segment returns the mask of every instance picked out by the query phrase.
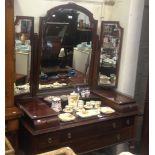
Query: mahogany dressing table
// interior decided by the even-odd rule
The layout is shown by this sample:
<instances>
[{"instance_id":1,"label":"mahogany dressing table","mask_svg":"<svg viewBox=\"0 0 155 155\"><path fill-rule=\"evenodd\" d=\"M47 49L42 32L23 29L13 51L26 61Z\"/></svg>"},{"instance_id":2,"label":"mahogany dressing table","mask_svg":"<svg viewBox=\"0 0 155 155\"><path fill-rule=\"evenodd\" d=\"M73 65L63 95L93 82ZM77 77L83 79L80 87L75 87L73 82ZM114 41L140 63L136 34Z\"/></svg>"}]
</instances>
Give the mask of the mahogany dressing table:
<instances>
[{"instance_id":1,"label":"mahogany dressing table","mask_svg":"<svg viewBox=\"0 0 155 155\"><path fill-rule=\"evenodd\" d=\"M94 20L92 13L86 9L73 3L69 3L52 8L47 13L45 17L40 18L39 33L39 38L36 34L31 38L33 43L31 55L32 59L31 58L30 87L30 93L16 96L15 101L24 114L20 120L19 143L20 149L28 155L34 155L67 146L73 149L78 154L95 150L105 147L128 141L133 143L135 139L135 133L136 117L138 113L137 105L132 98L113 90L112 88L116 88L118 81L119 65L122 39L123 31L118 22L102 23L100 43L96 31L97 33L97 20ZM47 53L56 58L58 53L52 52L55 39L58 39L61 43L61 47L65 49L66 53L71 56L73 52L74 46L78 44L80 41L75 39L75 35L79 29L77 25L78 16L81 12L89 19L89 23L85 23L83 30L88 29L90 34L87 41L88 43L91 38L91 46L92 50L91 55L91 60L87 62L89 67L88 71L82 74L78 73L78 74L83 82L83 75L86 76L84 81L87 82L80 85L78 77L70 78L72 80L72 86L59 88L55 88L42 90L37 87L41 84L40 76L43 71L41 65L42 55ZM99 114L99 115L88 118L82 118L78 117L73 121L67 122L63 122L59 120L57 111L56 112L42 99L47 96L56 96L67 95L74 91L77 86L82 88L89 87L91 92L91 94L88 100L99 100L102 102L102 106L108 106L114 109L116 112L110 115ZM63 15L63 21L54 17L58 15ZM50 36L55 33L59 36ZM43 57L49 59L48 55ZM73 66L70 59L69 64ZM66 12L68 16L64 17ZM56 62L53 62L49 65L52 65Z\"/></svg>"}]
</instances>

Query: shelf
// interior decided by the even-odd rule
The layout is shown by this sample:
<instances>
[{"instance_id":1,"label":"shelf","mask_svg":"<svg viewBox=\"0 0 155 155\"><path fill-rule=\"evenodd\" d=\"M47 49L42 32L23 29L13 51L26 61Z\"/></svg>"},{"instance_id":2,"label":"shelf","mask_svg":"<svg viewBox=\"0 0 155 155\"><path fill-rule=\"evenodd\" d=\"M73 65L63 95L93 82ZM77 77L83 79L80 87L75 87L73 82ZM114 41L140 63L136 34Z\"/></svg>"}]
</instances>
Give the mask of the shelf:
<instances>
[{"instance_id":1,"label":"shelf","mask_svg":"<svg viewBox=\"0 0 155 155\"><path fill-rule=\"evenodd\" d=\"M108 37L120 39L120 38L121 37L112 35L106 34L105 34L104 37Z\"/></svg>"},{"instance_id":2,"label":"shelf","mask_svg":"<svg viewBox=\"0 0 155 155\"><path fill-rule=\"evenodd\" d=\"M107 88L105 87L109 88L113 88L117 87L113 84L104 84L98 83L99 88L100 87L102 87Z\"/></svg>"},{"instance_id":3,"label":"shelf","mask_svg":"<svg viewBox=\"0 0 155 155\"><path fill-rule=\"evenodd\" d=\"M87 31L91 32L91 29L87 28L77 28L78 31Z\"/></svg>"},{"instance_id":4,"label":"shelf","mask_svg":"<svg viewBox=\"0 0 155 155\"><path fill-rule=\"evenodd\" d=\"M109 50L107 49L111 50L115 50L117 48L115 47L111 47L109 48L103 48L103 50Z\"/></svg>"},{"instance_id":5,"label":"shelf","mask_svg":"<svg viewBox=\"0 0 155 155\"><path fill-rule=\"evenodd\" d=\"M101 68L108 69L116 69L116 67L110 66L101 66L98 68L103 69Z\"/></svg>"}]
</instances>

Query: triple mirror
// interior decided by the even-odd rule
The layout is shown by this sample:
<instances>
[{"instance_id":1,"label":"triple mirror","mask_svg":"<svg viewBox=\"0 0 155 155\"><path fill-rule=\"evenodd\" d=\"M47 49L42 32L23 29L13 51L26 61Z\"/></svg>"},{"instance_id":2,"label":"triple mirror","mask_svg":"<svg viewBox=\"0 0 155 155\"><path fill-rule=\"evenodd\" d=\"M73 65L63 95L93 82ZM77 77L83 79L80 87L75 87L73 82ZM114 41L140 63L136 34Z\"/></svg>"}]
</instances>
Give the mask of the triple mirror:
<instances>
[{"instance_id":1,"label":"triple mirror","mask_svg":"<svg viewBox=\"0 0 155 155\"><path fill-rule=\"evenodd\" d=\"M32 88L31 86L33 85L32 81L36 80L38 85L34 87L36 89L34 92L47 89L63 88L84 85L92 83L92 80L94 76L97 76L97 86L105 88L106 87L117 87L119 65L120 59L123 30L120 26L118 22L114 22L106 21L102 22L101 27L100 43L101 47L100 53L99 60L95 60L97 59L96 55L99 50L97 46L96 31L97 31L97 21L93 19L93 14L86 9L73 3L61 5L48 10L46 16L40 18L40 22L37 26L39 29L39 39L36 51L36 58L32 59L34 37L34 17L22 16L17 16L15 20L15 68L16 72L15 89L15 95L27 93L30 93ZM97 69L97 74L93 76L94 73L94 66L99 62ZM31 73L33 68L33 74Z\"/></svg>"}]
</instances>

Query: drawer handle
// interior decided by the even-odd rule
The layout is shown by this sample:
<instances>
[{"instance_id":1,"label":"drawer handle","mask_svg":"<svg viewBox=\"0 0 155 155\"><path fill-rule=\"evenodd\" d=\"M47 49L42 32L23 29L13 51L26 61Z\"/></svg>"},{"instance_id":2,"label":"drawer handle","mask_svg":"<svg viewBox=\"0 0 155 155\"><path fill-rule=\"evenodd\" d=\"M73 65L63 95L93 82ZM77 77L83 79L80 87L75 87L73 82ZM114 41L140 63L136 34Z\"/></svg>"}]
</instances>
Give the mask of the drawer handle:
<instances>
[{"instance_id":1,"label":"drawer handle","mask_svg":"<svg viewBox=\"0 0 155 155\"><path fill-rule=\"evenodd\" d=\"M48 138L48 143L51 144L53 140L51 139L53 138Z\"/></svg>"},{"instance_id":2,"label":"drawer handle","mask_svg":"<svg viewBox=\"0 0 155 155\"><path fill-rule=\"evenodd\" d=\"M116 124L115 121L112 125L114 129L116 128Z\"/></svg>"},{"instance_id":3,"label":"drawer handle","mask_svg":"<svg viewBox=\"0 0 155 155\"><path fill-rule=\"evenodd\" d=\"M130 125L130 120L126 120L126 124L129 125Z\"/></svg>"},{"instance_id":4,"label":"drawer handle","mask_svg":"<svg viewBox=\"0 0 155 155\"><path fill-rule=\"evenodd\" d=\"M117 134L117 140L120 140L120 134Z\"/></svg>"},{"instance_id":5,"label":"drawer handle","mask_svg":"<svg viewBox=\"0 0 155 155\"><path fill-rule=\"evenodd\" d=\"M71 139L72 135L71 137L71 133L68 133L67 135L68 139Z\"/></svg>"}]
</instances>

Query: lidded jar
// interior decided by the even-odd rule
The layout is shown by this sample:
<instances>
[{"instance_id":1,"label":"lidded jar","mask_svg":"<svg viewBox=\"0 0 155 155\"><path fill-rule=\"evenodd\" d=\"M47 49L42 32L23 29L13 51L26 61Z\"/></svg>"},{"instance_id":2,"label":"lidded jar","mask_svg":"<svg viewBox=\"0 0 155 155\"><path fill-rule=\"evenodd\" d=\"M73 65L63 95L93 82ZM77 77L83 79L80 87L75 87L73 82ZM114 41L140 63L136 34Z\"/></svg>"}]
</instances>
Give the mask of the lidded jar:
<instances>
[{"instance_id":1,"label":"lidded jar","mask_svg":"<svg viewBox=\"0 0 155 155\"><path fill-rule=\"evenodd\" d=\"M59 97L53 97L52 99L52 103L51 108L52 108L57 112L61 111L62 110L61 103L61 98Z\"/></svg>"}]
</instances>

